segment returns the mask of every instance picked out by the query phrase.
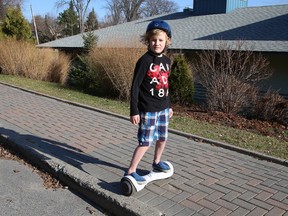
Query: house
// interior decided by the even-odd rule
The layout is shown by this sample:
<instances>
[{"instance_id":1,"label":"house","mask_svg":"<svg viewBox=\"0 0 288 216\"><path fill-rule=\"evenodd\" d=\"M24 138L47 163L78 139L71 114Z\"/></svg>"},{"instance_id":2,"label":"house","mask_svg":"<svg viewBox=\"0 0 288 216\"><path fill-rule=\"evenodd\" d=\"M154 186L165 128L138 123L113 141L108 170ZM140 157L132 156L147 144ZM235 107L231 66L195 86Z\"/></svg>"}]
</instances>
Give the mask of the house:
<instances>
[{"instance_id":1,"label":"house","mask_svg":"<svg viewBox=\"0 0 288 216\"><path fill-rule=\"evenodd\" d=\"M211 49L215 49L215 42L220 41L227 41L229 44L239 40L244 40L253 47L254 52L258 52L268 59L274 71L273 76L268 80L266 88L270 88L277 91L288 99L288 4L284 5L255 7L247 7L247 0L217 0L217 5L214 5L216 0L194 0L194 10L187 8L179 12L151 17L93 31L98 37L97 47L109 46L128 47L140 47L140 35L144 33L147 25L151 20L160 19L167 21L171 25L172 31L172 44L170 47L170 51L193 53L203 50ZM53 41L39 45L39 47L47 47L65 50L81 49L83 45L82 35L77 35Z\"/></svg>"}]
</instances>

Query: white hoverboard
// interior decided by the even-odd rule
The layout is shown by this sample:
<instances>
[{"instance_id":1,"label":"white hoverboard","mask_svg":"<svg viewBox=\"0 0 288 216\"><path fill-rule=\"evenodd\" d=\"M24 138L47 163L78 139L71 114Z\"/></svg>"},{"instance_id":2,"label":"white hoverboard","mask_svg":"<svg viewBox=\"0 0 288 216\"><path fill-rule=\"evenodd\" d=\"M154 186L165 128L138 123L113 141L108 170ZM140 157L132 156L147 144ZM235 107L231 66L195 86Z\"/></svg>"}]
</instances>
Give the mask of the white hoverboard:
<instances>
[{"instance_id":1,"label":"white hoverboard","mask_svg":"<svg viewBox=\"0 0 288 216\"><path fill-rule=\"evenodd\" d=\"M154 170L150 171L150 173L141 177L145 178L146 182L142 184L138 184L136 180L131 176L124 176L121 180L121 185L122 191L124 195L128 196L132 195L135 191L138 192L141 190L149 183L156 180L164 179L168 178L172 176L174 172L174 169L171 163L167 161L163 161L170 167L170 170L167 172L163 172Z\"/></svg>"}]
</instances>

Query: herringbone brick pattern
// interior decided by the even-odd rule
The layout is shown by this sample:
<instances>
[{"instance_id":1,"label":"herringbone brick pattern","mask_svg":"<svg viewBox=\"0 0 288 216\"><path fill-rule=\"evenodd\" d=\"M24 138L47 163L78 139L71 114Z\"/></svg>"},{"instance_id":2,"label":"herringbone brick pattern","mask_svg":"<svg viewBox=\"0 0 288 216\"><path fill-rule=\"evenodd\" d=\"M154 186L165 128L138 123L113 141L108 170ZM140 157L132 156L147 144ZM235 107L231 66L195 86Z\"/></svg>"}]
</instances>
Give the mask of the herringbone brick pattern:
<instances>
[{"instance_id":1,"label":"herringbone brick pattern","mask_svg":"<svg viewBox=\"0 0 288 216\"><path fill-rule=\"evenodd\" d=\"M255 216L259 215L288 216L288 167L262 160L243 154L211 145L193 141L181 136L170 133L168 142L162 159L168 160L174 165L175 173L171 178L154 182L150 184L143 190L133 196L143 202L155 207L167 215L175 216L200 215L238 216L247 215ZM137 128L131 124L128 120L59 101L19 90L0 84L0 135L13 134L30 142L34 150L45 152L78 168L96 177L102 182L102 186L119 194L119 182L130 161L136 142L136 134ZM139 170L150 170L153 156L153 149L149 149L140 165Z\"/></svg>"}]
</instances>

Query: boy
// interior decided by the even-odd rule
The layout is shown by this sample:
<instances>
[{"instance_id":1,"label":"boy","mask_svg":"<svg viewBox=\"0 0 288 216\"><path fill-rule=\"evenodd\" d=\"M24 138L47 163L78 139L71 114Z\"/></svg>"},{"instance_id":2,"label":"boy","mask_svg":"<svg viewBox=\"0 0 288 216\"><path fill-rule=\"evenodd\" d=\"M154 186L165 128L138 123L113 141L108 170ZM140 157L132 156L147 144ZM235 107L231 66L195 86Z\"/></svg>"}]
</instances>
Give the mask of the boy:
<instances>
[{"instance_id":1,"label":"boy","mask_svg":"<svg viewBox=\"0 0 288 216\"><path fill-rule=\"evenodd\" d=\"M172 116L174 112L170 108L170 101L168 93L168 77L170 73L171 65L171 60L163 54L171 42L171 30L169 24L161 20L154 20L147 26L146 33L142 36L141 41L148 46L148 51L140 58L136 64L131 89L130 120L132 124L139 125L138 134L137 136L139 143L135 150L129 167L125 175L130 175L134 177L138 184L144 184L145 180L142 176L138 175L136 171L138 165L145 153L152 144L152 142L156 140L154 159L152 166L154 170L165 172L169 171L170 167L164 162L160 161L165 146L168 135L168 128L169 120Z\"/></svg>"}]
</instances>

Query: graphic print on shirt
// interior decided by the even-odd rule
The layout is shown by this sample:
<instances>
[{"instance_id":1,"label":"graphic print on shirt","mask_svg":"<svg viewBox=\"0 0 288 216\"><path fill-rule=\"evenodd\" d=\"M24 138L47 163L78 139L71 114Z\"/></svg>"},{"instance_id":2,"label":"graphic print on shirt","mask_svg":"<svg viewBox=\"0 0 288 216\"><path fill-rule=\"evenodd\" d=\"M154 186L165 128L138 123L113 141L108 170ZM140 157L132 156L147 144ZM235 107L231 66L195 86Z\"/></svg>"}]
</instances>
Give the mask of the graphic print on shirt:
<instances>
[{"instance_id":1,"label":"graphic print on shirt","mask_svg":"<svg viewBox=\"0 0 288 216\"><path fill-rule=\"evenodd\" d=\"M152 87L150 90L151 95L153 96L158 95L156 96L160 97L168 96L168 78L170 71L169 65L167 63L166 68L161 62L160 65L156 65L153 63L152 63L147 73L147 76L151 78L151 82L149 83L153 86Z\"/></svg>"}]
</instances>

